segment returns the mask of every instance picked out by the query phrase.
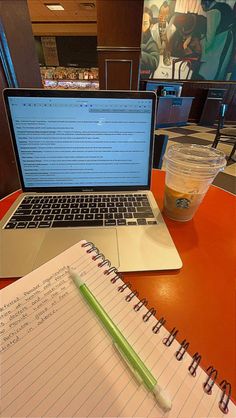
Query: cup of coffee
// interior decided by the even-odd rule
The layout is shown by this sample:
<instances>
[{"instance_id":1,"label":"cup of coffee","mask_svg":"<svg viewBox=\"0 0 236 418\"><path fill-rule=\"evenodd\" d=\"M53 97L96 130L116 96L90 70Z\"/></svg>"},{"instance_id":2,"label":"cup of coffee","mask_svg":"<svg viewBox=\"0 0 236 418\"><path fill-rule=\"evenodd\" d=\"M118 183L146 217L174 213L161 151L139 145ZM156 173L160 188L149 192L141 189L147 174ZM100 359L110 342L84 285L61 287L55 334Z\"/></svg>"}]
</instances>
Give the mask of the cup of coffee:
<instances>
[{"instance_id":1,"label":"cup of coffee","mask_svg":"<svg viewBox=\"0 0 236 418\"><path fill-rule=\"evenodd\" d=\"M164 214L173 220L182 221L186 221L191 220L203 199L210 185L218 173L223 170L226 164L225 154L222 152L210 147L193 144L174 144L169 147L164 157L166 173L164 200Z\"/></svg>"}]
</instances>

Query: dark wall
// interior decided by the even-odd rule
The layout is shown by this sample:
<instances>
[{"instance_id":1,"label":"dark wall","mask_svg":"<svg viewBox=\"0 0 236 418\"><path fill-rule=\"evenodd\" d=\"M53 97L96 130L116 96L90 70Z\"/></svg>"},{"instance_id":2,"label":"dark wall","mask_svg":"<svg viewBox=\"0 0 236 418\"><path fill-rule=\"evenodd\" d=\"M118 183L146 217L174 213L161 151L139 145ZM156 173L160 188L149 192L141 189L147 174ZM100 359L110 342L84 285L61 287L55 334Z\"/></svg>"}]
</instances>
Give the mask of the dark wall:
<instances>
[{"instance_id":1,"label":"dark wall","mask_svg":"<svg viewBox=\"0 0 236 418\"><path fill-rule=\"evenodd\" d=\"M97 67L98 63L97 56L97 38L94 36L81 36L77 37L73 36L72 37L68 36L69 37L57 37L56 40L58 55L59 62L61 66L70 66L71 64L78 65L78 67Z\"/></svg>"},{"instance_id":2,"label":"dark wall","mask_svg":"<svg viewBox=\"0 0 236 418\"><path fill-rule=\"evenodd\" d=\"M97 50L97 36L57 36L56 39L57 50L59 63L60 66L69 66L74 65L82 68L87 67L98 67ZM41 37L37 36L35 40L36 49L40 65L46 65L43 52Z\"/></svg>"}]
</instances>

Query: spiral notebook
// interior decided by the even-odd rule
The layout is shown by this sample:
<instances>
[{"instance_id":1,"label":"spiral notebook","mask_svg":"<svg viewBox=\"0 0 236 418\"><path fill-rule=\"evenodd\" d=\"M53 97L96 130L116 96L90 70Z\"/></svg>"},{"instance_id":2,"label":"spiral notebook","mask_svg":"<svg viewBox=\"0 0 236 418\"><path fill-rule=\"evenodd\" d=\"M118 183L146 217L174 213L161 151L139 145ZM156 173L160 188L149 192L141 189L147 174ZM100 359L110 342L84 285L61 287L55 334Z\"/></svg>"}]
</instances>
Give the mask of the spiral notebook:
<instances>
[{"instance_id":1,"label":"spiral notebook","mask_svg":"<svg viewBox=\"0 0 236 418\"><path fill-rule=\"evenodd\" d=\"M115 417L211 417L236 416L236 407L230 399L230 384L223 380L219 386L215 383L216 371L212 366L205 372L200 365L200 357L197 353L191 358L187 352L188 344L184 340L180 345L175 338L175 331L168 332L164 325L164 319L155 317L155 309L148 309L146 299L139 300L136 292L123 282L119 273L91 243L81 241L39 268L1 291L1 334L2 338L1 353L1 416L6 417ZM172 400L172 409L166 414L160 409L152 394L136 381L124 362L116 351L108 334L81 296L68 274L68 266L76 270L112 319Z\"/></svg>"}]
</instances>

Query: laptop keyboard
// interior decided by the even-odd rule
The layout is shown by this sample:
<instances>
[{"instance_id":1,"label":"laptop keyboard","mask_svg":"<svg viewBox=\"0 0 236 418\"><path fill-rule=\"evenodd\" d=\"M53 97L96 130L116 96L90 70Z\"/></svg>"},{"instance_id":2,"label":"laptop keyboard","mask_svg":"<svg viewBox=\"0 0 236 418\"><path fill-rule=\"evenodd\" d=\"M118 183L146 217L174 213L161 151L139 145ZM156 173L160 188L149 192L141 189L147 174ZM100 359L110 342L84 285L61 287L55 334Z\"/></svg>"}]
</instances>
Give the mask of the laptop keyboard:
<instances>
[{"instance_id":1,"label":"laptop keyboard","mask_svg":"<svg viewBox=\"0 0 236 418\"><path fill-rule=\"evenodd\" d=\"M154 216L146 194L122 194L116 195L107 194L98 195L74 195L26 196L21 203L5 226L5 229L44 228L78 227L119 226L141 225L156 224L157 222Z\"/></svg>"}]
</instances>

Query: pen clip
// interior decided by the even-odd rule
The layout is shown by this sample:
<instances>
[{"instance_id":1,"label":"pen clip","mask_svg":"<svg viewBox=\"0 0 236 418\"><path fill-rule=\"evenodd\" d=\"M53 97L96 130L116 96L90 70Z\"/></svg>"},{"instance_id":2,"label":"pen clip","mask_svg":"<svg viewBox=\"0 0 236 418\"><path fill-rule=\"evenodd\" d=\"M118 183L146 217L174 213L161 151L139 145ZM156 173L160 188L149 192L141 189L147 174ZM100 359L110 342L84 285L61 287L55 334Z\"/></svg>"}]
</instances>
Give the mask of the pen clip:
<instances>
[{"instance_id":1,"label":"pen clip","mask_svg":"<svg viewBox=\"0 0 236 418\"><path fill-rule=\"evenodd\" d=\"M130 362L129 362L121 349L118 345L118 344L113 341L113 345L117 351L119 355L125 363L128 368L132 374L139 385L143 384L143 380L142 379L135 369L131 366Z\"/></svg>"}]
</instances>

